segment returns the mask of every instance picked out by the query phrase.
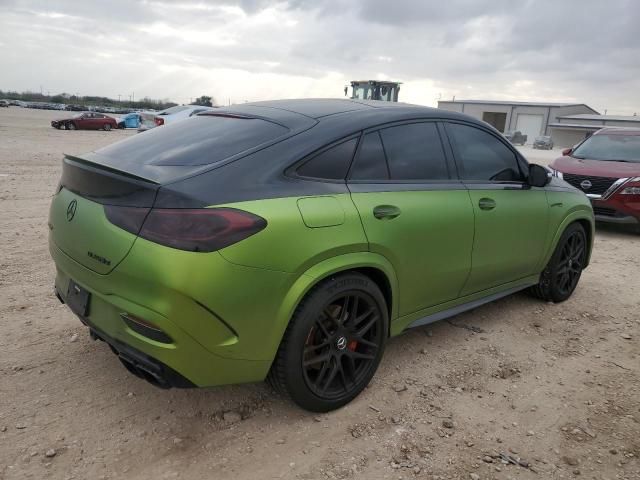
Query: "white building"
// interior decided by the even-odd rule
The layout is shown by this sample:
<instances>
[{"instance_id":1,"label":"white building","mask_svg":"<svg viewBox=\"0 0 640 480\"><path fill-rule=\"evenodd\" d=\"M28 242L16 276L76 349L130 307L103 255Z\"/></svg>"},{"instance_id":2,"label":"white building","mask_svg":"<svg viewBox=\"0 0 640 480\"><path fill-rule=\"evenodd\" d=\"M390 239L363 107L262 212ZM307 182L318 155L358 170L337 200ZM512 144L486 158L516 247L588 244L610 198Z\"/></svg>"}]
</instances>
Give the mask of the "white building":
<instances>
[{"instance_id":1,"label":"white building","mask_svg":"<svg viewBox=\"0 0 640 480\"><path fill-rule=\"evenodd\" d=\"M556 121L549 124L550 132L556 145L566 147L573 146L594 132L604 127L631 127L640 128L640 116L595 115L593 114L578 114L574 115L569 115L559 116Z\"/></svg>"},{"instance_id":2,"label":"white building","mask_svg":"<svg viewBox=\"0 0 640 480\"><path fill-rule=\"evenodd\" d=\"M556 146L571 146L576 143L572 140L581 133L576 129L567 134L566 123L555 131L551 126L561 123L561 119L584 115L591 117L599 117L599 113L585 104L567 103L517 102L482 100L457 100L453 101L438 101L438 108L464 113L486 122L493 126L501 132L517 130L528 136L527 142L531 144L536 137L542 135L553 135ZM583 130L581 139L587 134ZM557 130L559 138L554 138Z\"/></svg>"}]
</instances>

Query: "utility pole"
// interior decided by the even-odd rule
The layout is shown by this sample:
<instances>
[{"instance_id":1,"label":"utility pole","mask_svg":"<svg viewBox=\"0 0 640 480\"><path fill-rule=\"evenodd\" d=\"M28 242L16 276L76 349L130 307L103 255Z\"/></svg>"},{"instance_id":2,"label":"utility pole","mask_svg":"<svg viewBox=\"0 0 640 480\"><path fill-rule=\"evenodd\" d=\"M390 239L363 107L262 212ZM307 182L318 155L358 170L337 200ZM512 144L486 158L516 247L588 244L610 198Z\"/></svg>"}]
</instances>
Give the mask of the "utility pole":
<instances>
[{"instance_id":1,"label":"utility pole","mask_svg":"<svg viewBox=\"0 0 640 480\"><path fill-rule=\"evenodd\" d=\"M121 94L118 94L118 102L120 105L121 101Z\"/></svg>"},{"instance_id":2,"label":"utility pole","mask_svg":"<svg viewBox=\"0 0 640 480\"><path fill-rule=\"evenodd\" d=\"M135 92L132 92L132 102L135 102Z\"/></svg>"}]
</instances>

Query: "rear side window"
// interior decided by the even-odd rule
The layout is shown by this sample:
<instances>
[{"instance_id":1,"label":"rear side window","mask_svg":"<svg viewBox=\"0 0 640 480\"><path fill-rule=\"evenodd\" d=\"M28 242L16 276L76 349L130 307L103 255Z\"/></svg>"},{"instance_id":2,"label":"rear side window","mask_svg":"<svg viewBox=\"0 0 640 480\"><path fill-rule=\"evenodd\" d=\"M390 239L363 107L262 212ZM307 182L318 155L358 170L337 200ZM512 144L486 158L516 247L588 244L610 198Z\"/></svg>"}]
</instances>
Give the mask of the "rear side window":
<instances>
[{"instance_id":1,"label":"rear side window","mask_svg":"<svg viewBox=\"0 0 640 480\"><path fill-rule=\"evenodd\" d=\"M108 165L119 169L119 163L128 164L184 166L211 165L276 139L288 133L288 128L262 119L227 116L202 115L188 118L184 120L150 130L101 149L95 153L112 158Z\"/></svg>"},{"instance_id":2,"label":"rear side window","mask_svg":"<svg viewBox=\"0 0 640 480\"><path fill-rule=\"evenodd\" d=\"M434 123L414 123L383 129L378 132L369 133L364 138L352 170L350 179L364 181L390 180L407 181L426 181L450 179L445 155L437 128Z\"/></svg>"},{"instance_id":3,"label":"rear side window","mask_svg":"<svg viewBox=\"0 0 640 480\"><path fill-rule=\"evenodd\" d=\"M447 124L447 131L452 138L455 148L457 160L462 168L462 179L466 180L487 181L523 181L515 154L505 145L491 134L477 128L459 124Z\"/></svg>"},{"instance_id":4,"label":"rear side window","mask_svg":"<svg viewBox=\"0 0 640 480\"><path fill-rule=\"evenodd\" d=\"M350 176L352 180L374 181L379 180L388 180L389 178L385 155L380 136L378 132L373 132L365 135L361 145Z\"/></svg>"},{"instance_id":5,"label":"rear side window","mask_svg":"<svg viewBox=\"0 0 640 480\"><path fill-rule=\"evenodd\" d=\"M384 129L380 131L384 148L387 158L391 180L441 180L449 178L445 155L437 128L434 123L415 123Z\"/></svg>"},{"instance_id":6,"label":"rear side window","mask_svg":"<svg viewBox=\"0 0 640 480\"><path fill-rule=\"evenodd\" d=\"M328 149L311 158L295 171L299 176L331 180L344 180L347 174L354 152L357 142L357 137L339 144Z\"/></svg>"}]
</instances>

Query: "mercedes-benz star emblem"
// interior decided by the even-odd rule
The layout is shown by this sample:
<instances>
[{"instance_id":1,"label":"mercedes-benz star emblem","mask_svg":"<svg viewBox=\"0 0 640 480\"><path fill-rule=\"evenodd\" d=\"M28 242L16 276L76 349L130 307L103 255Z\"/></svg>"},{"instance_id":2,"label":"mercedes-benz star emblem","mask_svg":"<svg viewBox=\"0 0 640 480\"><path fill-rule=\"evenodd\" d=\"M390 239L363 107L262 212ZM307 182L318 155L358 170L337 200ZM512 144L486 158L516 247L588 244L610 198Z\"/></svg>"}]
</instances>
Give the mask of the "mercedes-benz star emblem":
<instances>
[{"instance_id":1,"label":"mercedes-benz star emblem","mask_svg":"<svg viewBox=\"0 0 640 480\"><path fill-rule=\"evenodd\" d=\"M581 188L584 190L588 190L592 187L592 183L588 180L583 180L580 184Z\"/></svg>"},{"instance_id":2,"label":"mercedes-benz star emblem","mask_svg":"<svg viewBox=\"0 0 640 480\"><path fill-rule=\"evenodd\" d=\"M69 222L73 219L76 213L77 207L77 202L74 198L69 204L66 211L66 217Z\"/></svg>"},{"instance_id":3,"label":"mercedes-benz star emblem","mask_svg":"<svg viewBox=\"0 0 640 480\"><path fill-rule=\"evenodd\" d=\"M346 348L347 342L346 338L343 336L342 336L337 340L336 345L339 350L342 350Z\"/></svg>"}]
</instances>

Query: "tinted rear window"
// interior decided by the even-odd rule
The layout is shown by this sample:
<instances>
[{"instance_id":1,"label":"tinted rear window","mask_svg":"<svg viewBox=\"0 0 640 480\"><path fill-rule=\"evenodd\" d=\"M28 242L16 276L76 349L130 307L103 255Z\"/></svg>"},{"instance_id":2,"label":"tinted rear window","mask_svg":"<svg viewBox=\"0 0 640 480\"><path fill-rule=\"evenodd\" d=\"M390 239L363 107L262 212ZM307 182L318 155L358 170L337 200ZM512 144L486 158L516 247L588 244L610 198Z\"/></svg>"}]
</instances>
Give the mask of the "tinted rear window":
<instances>
[{"instance_id":1,"label":"tinted rear window","mask_svg":"<svg viewBox=\"0 0 640 480\"><path fill-rule=\"evenodd\" d=\"M353 167L350 178L353 180L373 181L380 180L388 180L389 178L385 155L379 133L377 131L365 135Z\"/></svg>"},{"instance_id":2,"label":"tinted rear window","mask_svg":"<svg viewBox=\"0 0 640 480\"><path fill-rule=\"evenodd\" d=\"M110 158L109 167L131 171L131 165L186 166L211 165L274 140L288 133L288 129L280 125L260 119L205 115L196 116L171 124L155 128L99 150L96 153Z\"/></svg>"},{"instance_id":3,"label":"tinted rear window","mask_svg":"<svg viewBox=\"0 0 640 480\"><path fill-rule=\"evenodd\" d=\"M437 128L434 123L416 123L383 129L380 132L387 158L390 175L392 180L440 180L449 178L445 155L442 146Z\"/></svg>"},{"instance_id":4,"label":"tinted rear window","mask_svg":"<svg viewBox=\"0 0 640 480\"><path fill-rule=\"evenodd\" d=\"M330 148L320 153L309 160L297 169L297 174L301 176L321 179L334 180L342 180L345 178L349 168L357 142L357 138L354 138Z\"/></svg>"}]
</instances>

